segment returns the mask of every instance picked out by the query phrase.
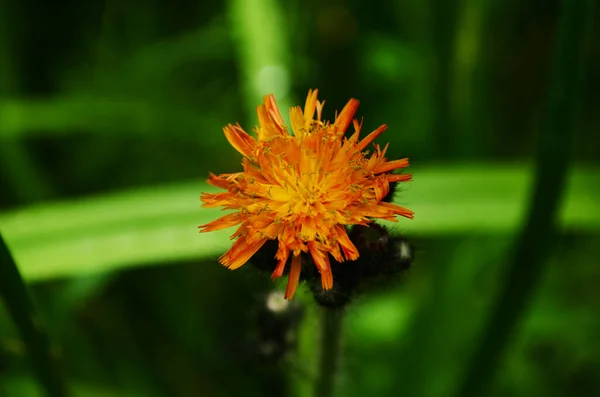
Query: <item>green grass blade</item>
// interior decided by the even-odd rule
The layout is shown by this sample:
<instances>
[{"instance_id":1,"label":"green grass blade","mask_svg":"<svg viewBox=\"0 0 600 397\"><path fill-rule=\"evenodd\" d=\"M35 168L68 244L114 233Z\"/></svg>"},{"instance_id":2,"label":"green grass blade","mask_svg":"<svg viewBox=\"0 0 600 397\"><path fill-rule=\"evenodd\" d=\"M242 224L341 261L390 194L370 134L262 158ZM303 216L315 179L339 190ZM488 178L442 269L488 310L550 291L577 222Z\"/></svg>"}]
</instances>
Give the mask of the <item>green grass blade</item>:
<instances>
[{"instance_id":1,"label":"green grass blade","mask_svg":"<svg viewBox=\"0 0 600 397\"><path fill-rule=\"evenodd\" d=\"M544 272L545 266L557 240L558 230L558 213L567 181L571 139L577 113L584 60L582 56L581 45L585 40L593 14L593 2L588 0L564 0L562 5L557 44L548 98L539 137L537 163L533 188L529 205L529 213L517 243L497 300L490 307L491 316L484 328L466 376L456 395L461 396L483 396L488 394L501 363L502 354L513 332L526 310L532 294Z\"/></svg>"},{"instance_id":2,"label":"green grass blade","mask_svg":"<svg viewBox=\"0 0 600 397\"><path fill-rule=\"evenodd\" d=\"M33 370L42 386L49 397L60 397L67 396L67 390L63 379L58 370L57 360L51 352L49 339L36 312L26 287L7 246L0 233L0 294L13 321L28 351Z\"/></svg>"},{"instance_id":3,"label":"green grass blade","mask_svg":"<svg viewBox=\"0 0 600 397\"><path fill-rule=\"evenodd\" d=\"M199 235L196 226L213 220L224 213L218 209L205 209L200 207L199 196L201 192L215 189L204 183L192 182L134 190L81 199L30 206L0 215L0 227L25 279L32 281L110 271L124 268L221 255L231 243L228 238L233 228ZM529 168L521 165L494 164L471 164L460 166L428 167L415 165L413 170L415 182L407 185L396 197L396 202L415 211L415 220L400 219L398 223L385 222L401 233L411 236L443 235L461 233L510 233L515 231L524 214L523 204L529 179ZM600 231L600 173L597 169L580 167L572 173L561 215L561 226L569 230L588 231Z\"/></svg>"}]
</instances>

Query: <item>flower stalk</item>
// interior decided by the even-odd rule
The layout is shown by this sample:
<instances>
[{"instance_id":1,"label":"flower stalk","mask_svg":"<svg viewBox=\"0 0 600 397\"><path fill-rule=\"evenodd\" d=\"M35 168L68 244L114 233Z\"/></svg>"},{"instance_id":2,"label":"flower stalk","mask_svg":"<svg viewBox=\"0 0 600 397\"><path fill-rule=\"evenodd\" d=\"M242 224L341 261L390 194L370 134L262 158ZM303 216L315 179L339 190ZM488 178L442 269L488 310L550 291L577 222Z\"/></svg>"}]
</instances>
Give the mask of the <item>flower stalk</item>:
<instances>
[{"instance_id":1,"label":"flower stalk","mask_svg":"<svg viewBox=\"0 0 600 397\"><path fill-rule=\"evenodd\" d=\"M322 328L319 369L315 385L314 397L330 397L334 396L336 379L340 362L341 346L344 312L341 310L327 308L323 309L321 328Z\"/></svg>"}]
</instances>

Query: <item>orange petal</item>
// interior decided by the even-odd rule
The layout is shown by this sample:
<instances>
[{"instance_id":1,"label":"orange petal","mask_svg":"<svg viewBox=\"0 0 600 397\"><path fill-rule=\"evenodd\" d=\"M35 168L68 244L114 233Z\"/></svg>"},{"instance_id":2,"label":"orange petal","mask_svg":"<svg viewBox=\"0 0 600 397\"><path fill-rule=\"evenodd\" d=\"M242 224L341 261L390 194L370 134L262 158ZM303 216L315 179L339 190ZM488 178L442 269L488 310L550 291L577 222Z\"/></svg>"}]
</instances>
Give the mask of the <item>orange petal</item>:
<instances>
[{"instance_id":1,"label":"orange petal","mask_svg":"<svg viewBox=\"0 0 600 397\"><path fill-rule=\"evenodd\" d=\"M301 110L300 106L290 107L290 120L293 132L296 137L303 137L308 130L304 124L304 117Z\"/></svg>"},{"instance_id":2,"label":"orange petal","mask_svg":"<svg viewBox=\"0 0 600 397\"><path fill-rule=\"evenodd\" d=\"M309 90L306 101L304 109L304 125L307 131L310 129L314 116L317 104L317 98L318 90L316 89L314 90Z\"/></svg>"},{"instance_id":3,"label":"orange petal","mask_svg":"<svg viewBox=\"0 0 600 397\"><path fill-rule=\"evenodd\" d=\"M376 218L384 218L389 217L390 213L389 209L383 208L384 202L380 202L379 205L361 205L356 207L355 213L365 217Z\"/></svg>"},{"instance_id":4,"label":"orange petal","mask_svg":"<svg viewBox=\"0 0 600 397\"><path fill-rule=\"evenodd\" d=\"M244 156L249 158L252 157L252 152L255 148L257 143L255 139L244 131L239 125L239 124L235 126L230 124L224 128L224 132L227 139L234 148L240 153Z\"/></svg>"},{"instance_id":5,"label":"orange petal","mask_svg":"<svg viewBox=\"0 0 600 397\"><path fill-rule=\"evenodd\" d=\"M340 226L336 226L335 230L337 233L337 242L341 247L347 260L354 260L358 259L359 255L358 249L356 247L349 238L345 229Z\"/></svg>"},{"instance_id":6,"label":"orange petal","mask_svg":"<svg viewBox=\"0 0 600 397\"><path fill-rule=\"evenodd\" d=\"M378 201L382 200L389 192L389 181L385 178L378 177L378 178L374 180L374 184L373 187L375 194L375 199Z\"/></svg>"},{"instance_id":7,"label":"orange petal","mask_svg":"<svg viewBox=\"0 0 600 397\"><path fill-rule=\"evenodd\" d=\"M384 164L374 169L372 172L376 174L387 172L393 170L400 168L404 168L409 166L409 162L408 158L398 159L400 160L388 161L384 163Z\"/></svg>"},{"instance_id":8,"label":"orange petal","mask_svg":"<svg viewBox=\"0 0 600 397\"><path fill-rule=\"evenodd\" d=\"M283 272L289 256L290 251L288 247L280 242L279 245L278 250L275 256L279 261L271 277L274 280L282 276Z\"/></svg>"},{"instance_id":9,"label":"orange petal","mask_svg":"<svg viewBox=\"0 0 600 397\"><path fill-rule=\"evenodd\" d=\"M393 182L410 181L412 178L412 174L390 174L386 175L387 182Z\"/></svg>"},{"instance_id":10,"label":"orange petal","mask_svg":"<svg viewBox=\"0 0 600 397\"><path fill-rule=\"evenodd\" d=\"M224 189L228 189L232 183L228 180L223 177L222 175L218 176L212 173L208 174L210 175L207 181L210 185Z\"/></svg>"},{"instance_id":11,"label":"orange petal","mask_svg":"<svg viewBox=\"0 0 600 397\"><path fill-rule=\"evenodd\" d=\"M362 126L362 119L360 123L357 119L353 120L353 124L355 131L351 137L350 136L349 141L354 142L358 141L358 140Z\"/></svg>"},{"instance_id":12,"label":"orange petal","mask_svg":"<svg viewBox=\"0 0 600 397\"><path fill-rule=\"evenodd\" d=\"M324 106L325 102L326 101L318 101L318 99L316 103L317 119L319 121L321 121L322 110Z\"/></svg>"},{"instance_id":13,"label":"orange petal","mask_svg":"<svg viewBox=\"0 0 600 397\"><path fill-rule=\"evenodd\" d=\"M380 135L388 128L385 124L379 127L374 131L371 133L358 143L358 149L362 151L368 145Z\"/></svg>"},{"instance_id":14,"label":"orange petal","mask_svg":"<svg viewBox=\"0 0 600 397\"><path fill-rule=\"evenodd\" d=\"M309 241L307 244L312 257L315 264L320 271L329 267L329 263L327 253L323 252L317 245L314 241Z\"/></svg>"},{"instance_id":15,"label":"orange petal","mask_svg":"<svg viewBox=\"0 0 600 397\"><path fill-rule=\"evenodd\" d=\"M220 263L231 270L234 270L240 267L248 261L264 244L268 239L262 239L251 245L248 245L245 238L241 237L232 245L231 249L219 258Z\"/></svg>"},{"instance_id":16,"label":"orange petal","mask_svg":"<svg viewBox=\"0 0 600 397\"><path fill-rule=\"evenodd\" d=\"M220 206L228 206L232 204L232 198L234 198L233 194L229 192L223 192L218 194L206 193L202 193L200 197L201 201L203 202L202 207L207 208L212 208Z\"/></svg>"},{"instance_id":17,"label":"orange petal","mask_svg":"<svg viewBox=\"0 0 600 397\"><path fill-rule=\"evenodd\" d=\"M242 223L230 237L230 240L232 240L236 239L241 236L249 234L248 233L248 226L246 223Z\"/></svg>"},{"instance_id":18,"label":"orange petal","mask_svg":"<svg viewBox=\"0 0 600 397\"><path fill-rule=\"evenodd\" d=\"M327 290L332 288L333 284L333 280L328 254L320 249L315 242L309 242L308 247L314 262L318 269L321 274L322 282L322 288Z\"/></svg>"},{"instance_id":19,"label":"orange petal","mask_svg":"<svg viewBox=\"0 0 600 397\"><path fill-rule=\"evenodd\" d=\"M343 134L346 130L352 121L357 109L359 105L359 101L353 98L345 105L342 111L336 119L334 125L339 135Z\"/></svg>"},{"instance_id":20,"label":"orange petal","mask_svg":"<svg viewBox=\"0 0 600 397\"><path fill-rule=\"evenodd\" d=\"M299 280L301 269L301 255L294 255L292 259L291 267L290 272L288 276L288 280L284 297L285 299L290 300L292 299L296 291Z\"/></svg>"},{"instance_id":21,"label":"orange petal","mask_svg":"<svg viewBox=\"0 0 600 397\"><path fill-rule=\"evenodd\" d=\"M257 111L260 127L258 130L258 141L264 141L274 137L283 135L285 132L285 127L280 115L273 95L268 95L264 97L264 104L257 107Z\"/></svg>"},{"instance_id":22,"label":"orange petal","mask_svg":"<svg viewBox=\"0 0 600 397\"><path fill-rule=\"evenodd\" d=\"M207 224L197 226L201 229L200 232L208 232L222 229L230 227L240 223L241 221L241 216L239 212L223 216Z\"/></svg>"},{"instance_id":23,"label":"orange petal","mask_svg":"<svg viewBox=\"0 0 600 397\"><path fill-rule=\"evenodd\" d=\"M322 287L325 290L330 290L333 286L333 278L332 273L330 268L328 268L321 271Z\"/></svg>"},{"instance_id":24,"label":"orange petal","mask_svg":"<svg viewBox=\"0 0 600 397\"><path fill-rule=\"evenodd\" d=\"M403 216L407 218L412 219L414 218L414 212L408 209L398 205L391 203L383 202L379 202L379 206L388 208L389 209L395 214Z\"/></svg>"},{"instance_id":25,"label":"orange petal","mask_svg":"<svg viewBox=\"0 0 600 397\"><path fill-rule=\"evenodd\" d=\"M285 124L280 113L273 94L265 96L265 105L267 109L273 123L277 126L280 133L285 133Z\"/></svg>"},{"instance_id":26,"label":"orange petal","mask_svg":"<svg viewBox=\"0 0 600 397\"><path fill-rule=\"evenodd\" d=\"M330 252L330 253L334 258L336 261L340 263L344 261L346 259L342 256L339 244L335 244Z\"/></svg>"}]
</instances>

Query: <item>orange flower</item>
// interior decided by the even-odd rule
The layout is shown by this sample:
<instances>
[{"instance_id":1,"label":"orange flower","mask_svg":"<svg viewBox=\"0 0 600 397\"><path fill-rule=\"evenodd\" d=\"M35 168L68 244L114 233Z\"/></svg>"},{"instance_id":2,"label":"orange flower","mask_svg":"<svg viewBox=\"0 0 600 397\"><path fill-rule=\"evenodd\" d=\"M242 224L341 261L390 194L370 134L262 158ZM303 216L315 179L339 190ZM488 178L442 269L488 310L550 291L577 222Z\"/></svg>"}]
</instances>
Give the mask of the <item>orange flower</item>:
<instances>
[{"instance_id":1,"label":"orange flower","mask_svg":"<svg viewBox=\"0 0 600 397\"><path fill-rule=\"evenodd\" d=\"M317 90L310 90L303 111L299 106L289 109L293 135L289 132L280 114L273 95L265 96L263 105L257 107L259 125L255 130L256 138L246 133L239 125L229 125L224 128L225 136L234 148L244 156L242 162L243 172L210 176L208 183L227 191L220 193L202 193L203 207L222 207L233 212L207 224L199 226L203 233L241 224L231 238L236 240L231 249L219 258L220 263L232 270L244 265L268 240L278 240L278 249L275 257L278 261L272 276L273 280L281 276L291 253L291 265L285 295L285 299L292 299L298 283L302 266L301 253L309 253L321 276L322 288L331 290L333 283L329 254L338 262L357 259L360 253L347 235L346 225L366 225L376 218L397 221L396 214L413 219L413 211L381 200L389 193L391 183L411 180L411 174L395 174L390 171L409 166L408 158L389 161L385 158L387 144L383 150L375 143L374 152L369 158L366 147L388 128L384 124L360 141L359 136L362 123L353 118L360 102L352 98L332 123L320 119L324 102L317 101ZM349 138L344 135L352 122L355 131Z\"/></svg>"}]
</instances>

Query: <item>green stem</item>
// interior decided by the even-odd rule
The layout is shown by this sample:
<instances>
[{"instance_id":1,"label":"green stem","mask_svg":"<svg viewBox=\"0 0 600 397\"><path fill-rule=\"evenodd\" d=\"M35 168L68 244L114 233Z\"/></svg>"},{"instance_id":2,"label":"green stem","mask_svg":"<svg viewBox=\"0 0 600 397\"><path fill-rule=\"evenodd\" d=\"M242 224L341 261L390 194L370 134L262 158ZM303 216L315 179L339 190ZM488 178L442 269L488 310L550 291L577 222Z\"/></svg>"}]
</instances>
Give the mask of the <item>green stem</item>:
<instances>
[{"instance_id":1,"label":"green stem","mask_svg":"<svg viewBox=\"0 0 600 397\"><path fill-rule=\"evenodd\" d=\"M330 397L334 395L335 383L336 375L339 363L343 319L344 313L331 309L324 309L322 320L322 331L319 370L315 386L315 397Z\"/></svg>"},{"instance_id":2,"label":"green stem","mask_svg":"<svg viewBox=\"0 0 600 397\"><path fill-rule=\"evenodd\" d=\"M59 375L56 359L51 352L49 339L43 328L40 320L35 311L32 301L14 260L0 233L0 298L3 299L8 312L12 318L21 337L28 351L32 367L48 397L62 397L68 394L63 378Z\"/></svg>"},{"instance_id":3,"label":"green stem","mask_svg":"<svg viewBox=\"0 0 600 397\"><path fill-rule=\"evenodd\" d=\"M484 396L491 385L495 371L501 363L502 354L510 339L511 334L527 308L528 301L543 271L547 259L556 243L557 231L557 211L560 207L567 173L572 126L578 107L579 89L583 72L582 47L592 20L593 0L563 0L556 52L550 84L550 89L539 137L535 178L528 217L515 248L512 260L498 298L491 310L492 316L484 329L480 343L468 368L468 372L456 396Z\"/></svg>"}]
</instances>

